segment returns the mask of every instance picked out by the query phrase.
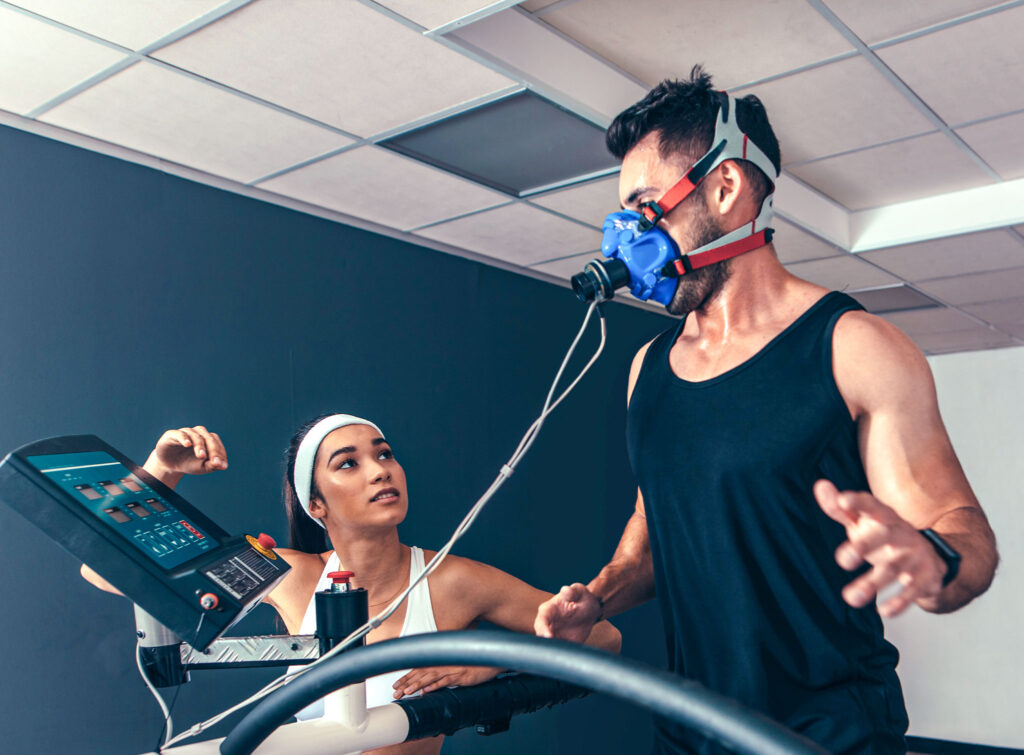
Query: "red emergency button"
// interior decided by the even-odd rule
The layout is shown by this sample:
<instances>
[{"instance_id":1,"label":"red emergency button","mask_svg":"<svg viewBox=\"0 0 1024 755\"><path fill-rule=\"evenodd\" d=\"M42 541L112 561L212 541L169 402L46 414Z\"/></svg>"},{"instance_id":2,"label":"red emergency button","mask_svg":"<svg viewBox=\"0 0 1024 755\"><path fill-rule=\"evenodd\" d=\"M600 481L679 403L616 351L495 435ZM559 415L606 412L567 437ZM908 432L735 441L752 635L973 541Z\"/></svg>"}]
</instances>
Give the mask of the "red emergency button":
<instances>
[{"instance_id":1,"label":"red emergency button","mask_svg":"<svg viewBox=\"0 0 1024 755\"><path fill-rule=\"evenodd\" d=\"M354 575L354 572L350 571L335 571L327 574L328 578L330 578L334 584L348 584L351 579Z\"/></svg>"},{"instance_id":2,"label":"red emergency button","mask_svg":"<svg viewBox=\"0 0 1024 755\"><path fill-rule=\"evenodd\" d=\"M200 597L199 601L201 606L206 610L214 610L219 604L219 599L217 595L209 592L207 592Z\"/></svg>"},{"instance_id":3,"label":"red emergency button","mask_svg":"<svg viewBox=\"0 0 1024 755\"><path fill-rule=\"evenodd\" d=\"M262 532L258 538L251 535L245 536L248 543L258 552L270 560L276 560L277 556L273 549L277 545L272 537Z\"/></svg>"},{"instance_id":4,"label":"red emergency button","mask_svg":"<svg viewBox=\"0 0 1024 755\"><path fill-rule=\"evenodd\" d=\"M265 533L261 533L257 538L257 542L264 548L269 550L275 548L277 544L275 540L269 535Z\"/></svg>"}]
</instances>

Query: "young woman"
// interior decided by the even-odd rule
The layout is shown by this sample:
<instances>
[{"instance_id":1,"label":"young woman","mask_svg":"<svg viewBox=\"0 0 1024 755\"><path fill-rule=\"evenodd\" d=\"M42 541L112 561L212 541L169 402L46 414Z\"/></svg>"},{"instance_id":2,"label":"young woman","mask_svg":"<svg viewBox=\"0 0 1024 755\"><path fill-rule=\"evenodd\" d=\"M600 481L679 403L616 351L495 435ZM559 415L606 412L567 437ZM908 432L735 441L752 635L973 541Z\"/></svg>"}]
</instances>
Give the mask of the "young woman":
<instances>
[{"instance_id":1,"label":"young woman","mask_svg":"<svg viewBox=\"0 0 1024 755\"><path fill-rule=\"evenodd\" d=\"M288 449L284 491L292 547L275 550L293 569L265 601L276 609L291 634L306 634L315 631L314 593L328 586L327 573L342 569L354 572L352 585L367 589L370 615L380 613L417 576L435 552L401 544L397 529L409 510L405 474L379 427L367 420L340 414L315 419L297 431ZM515 631L531 633L538 606L551 596L502 571L472 560L449 555L429 578L420 583L393 615L366 636L367 643L423 632L467 629L484 620ZM172 488L184 474L203 474L228 468L227 455L219 436L201 426L165 431L144 466L146 470ZM433 667L384 675L367 680L367 704L371 707L408 695L445 687L477 684L495 677L501 669L472 667ZM443 736L374 751L406 755L437 754ZM598 623L586 643L618 652L621 635L607 622ZM303 710L299 718L322 716L322 703ZM83 575L99 586L106 586L100 577L83 565Z\"/></svg>"}]
</instances>

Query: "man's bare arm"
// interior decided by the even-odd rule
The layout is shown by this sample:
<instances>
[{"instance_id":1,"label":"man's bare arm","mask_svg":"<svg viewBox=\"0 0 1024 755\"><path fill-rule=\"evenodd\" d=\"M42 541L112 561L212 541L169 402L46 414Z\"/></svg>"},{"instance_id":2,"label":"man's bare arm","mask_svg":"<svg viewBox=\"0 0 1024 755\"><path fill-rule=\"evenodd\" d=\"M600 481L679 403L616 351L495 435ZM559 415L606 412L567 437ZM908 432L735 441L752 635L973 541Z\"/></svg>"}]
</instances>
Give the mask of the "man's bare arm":
<instances>
[{"instance_id":1,"label":"man's bare arm","mask_svg":"<svg viewBox=\"0 0 1024 755\"><path fill-rule=\"evenodd\" d=\"M950 612L962 606L989 588L998 559L995 537L957 459L940 416L934 383L928 363L913 343L896 328L866 313L847 313L835 326L834 365L838 387L858 423L860 448L871 492L838 492L821 483L814 489L825 512L846 526L849 539L836 550L837 563L850 570L867 561L875 568L844 588L844 598L854 606L865 605L887 584L900 581L904 590L879 608L884 615L896 615L914 603L931 612ZM963 557L958 575L946 588L941 584L947 567L918 530L931 527Z\"/></svg>"},{"instance_id":2,"label":"man's bare arm","mask_svg":"<svg viewBox=\"0 0 1024 755\"><path fill-rule=\"evenodd\" d=\"M588 585L576 583L563 587L555 596L539 606L534 628L538 635L582 642L595 622L637 606L653 598L655 591L649 536L642 494L638 490L635 510L628 521L612 559ZM629 377L627 401L631 398L642 363L650 344L648 343L634 357Z\"/></svg>"},{"instance_id":3,"label":"man's bare arm","mask_svg":"<svg viewBox=\"0 0 1024 755\"><path fill-rule=\"evenodd\" d=\"M638 493L636 509L628 521L612 559L587 586L588 590L600 599L603 606L602 618L606 618L623 612L655 598L655 587L648 529L642 496Z\"/></svg>"},{"instance_id":4,"label":"man's bare arm","mask_svg":"<svg viewBox=\"0 0 1024 755\"><path fill-rule=\"evenodd\" d=\"M539 606L534 626L535 633L540 636L553 637L579 642L584 640L596 622L635 607L653 598L655 594L653 572L646 518L644 514L642 497L638 493L637 508L627 523L613 558L589 584L574 583L563 587L557 594Z\"/></svg>"}]
</instances>

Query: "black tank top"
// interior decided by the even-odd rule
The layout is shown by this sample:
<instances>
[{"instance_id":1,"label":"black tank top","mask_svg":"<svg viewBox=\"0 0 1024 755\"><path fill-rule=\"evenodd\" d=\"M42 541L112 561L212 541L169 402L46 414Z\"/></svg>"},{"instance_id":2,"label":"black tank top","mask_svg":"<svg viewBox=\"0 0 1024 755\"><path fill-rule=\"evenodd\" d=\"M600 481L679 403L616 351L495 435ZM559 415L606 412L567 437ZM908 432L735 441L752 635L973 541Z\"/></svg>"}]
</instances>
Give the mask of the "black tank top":
<instances>
[{"instance_id":1,"label":"black tank top","mask_svg":"<svg viewBox=\"0 0 1024 755\"><path fill-rule=\"evenodd\" d=\"M628 409L627 431L630 459L645 502L658 597L663 615L671 669L760 711L838 753L903 753L907 719L895 666L899 655L885 639L875 605L855 610L842 601L841 590L854 576L837 566L833 552L845 538L845 529L822 513L811 492L814 481L827 477L841 489L869 490L859 453L857 429L835 383L832 367L832 331L841 313L861 307L846 294L828 293L748 361L714 378L696 383L679 379L669 367L669 353L686 321L660 335L647 351ZM659 720L656 751L715 753L718 747L694 733Z\"/></svg>"}]
</instances>

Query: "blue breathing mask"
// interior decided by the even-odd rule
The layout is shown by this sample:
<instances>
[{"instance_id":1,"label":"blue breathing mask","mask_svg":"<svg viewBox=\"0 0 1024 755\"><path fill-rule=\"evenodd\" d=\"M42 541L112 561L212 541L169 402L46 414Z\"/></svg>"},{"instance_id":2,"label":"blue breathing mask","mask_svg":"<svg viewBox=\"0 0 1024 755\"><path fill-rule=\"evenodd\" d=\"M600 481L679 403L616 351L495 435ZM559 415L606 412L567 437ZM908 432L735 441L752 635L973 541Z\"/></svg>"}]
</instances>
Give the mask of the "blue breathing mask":
<instances>
[{"instance_id":1,"label":"blue breathing mask","mask_svg":"<svg viewBox=\"0 0 1024 755\"><path fill-rule=\"evenodd\" d=\"M609 214L603 224L602 253L606 258L622 260L628 270L629 278L628 287L633 296L643 301L651 299L666 306L670 302L678 285L678 276L671 264L680 256L678 247L669 235L656 226L649 225L641 213L626 210ZM641 230L647 224L647 230Z\"/></svg>"}]
</instances>

